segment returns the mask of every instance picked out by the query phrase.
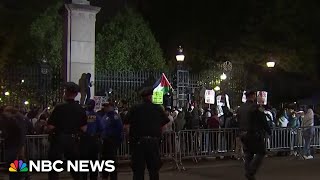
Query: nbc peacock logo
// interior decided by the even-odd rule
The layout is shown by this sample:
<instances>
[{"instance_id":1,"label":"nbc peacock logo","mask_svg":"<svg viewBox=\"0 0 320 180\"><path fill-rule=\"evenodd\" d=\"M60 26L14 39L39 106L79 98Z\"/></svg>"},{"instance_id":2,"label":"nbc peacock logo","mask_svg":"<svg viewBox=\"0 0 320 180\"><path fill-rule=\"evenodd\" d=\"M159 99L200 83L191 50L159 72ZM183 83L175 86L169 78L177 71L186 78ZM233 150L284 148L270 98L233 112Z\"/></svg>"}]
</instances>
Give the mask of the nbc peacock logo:
<instances>
[{"instance_id":1,"label":"nbc peacock logo","mask_svg":"<svg viewBox=\"0 0 320 180\"><path fill-rule=\"evenodd\" d=\"M9 171L10 172L28 172L28 168L26 163L25 163L21 160L15 160L14 162L10 164Z\"/></svg>"}]
</instances>

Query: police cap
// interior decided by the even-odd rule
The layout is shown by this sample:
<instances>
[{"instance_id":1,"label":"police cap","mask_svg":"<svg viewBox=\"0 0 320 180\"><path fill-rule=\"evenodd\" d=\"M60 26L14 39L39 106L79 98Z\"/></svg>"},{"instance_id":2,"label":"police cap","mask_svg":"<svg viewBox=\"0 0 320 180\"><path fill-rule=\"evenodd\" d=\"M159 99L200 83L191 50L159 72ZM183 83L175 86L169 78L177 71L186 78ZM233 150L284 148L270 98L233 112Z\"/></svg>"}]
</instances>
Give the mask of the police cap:
<instances>
[{"instance_id":1,"label":"police cap","mask_svg":"<svg viewBox=\"0 0 320 180\"><path fill-rule=\"evenodd\" d=\"M141 97L145 97L153 95L153 88L151 87L147 87L143 89L142 88L141 94L140 92Z\"/></svg>"},{"instance_id":2,"label":"police cap","mask_svg":"<svg viewBox=\"0 0 320 180\"><path fill-rule=\"evenodd\" d=\"M67 82L64 86L64 87L67 92L74 93L79 93L80 92L80 88L79 85L75 84L77 83L71 82Z\"/></svg>"}]
</instances>

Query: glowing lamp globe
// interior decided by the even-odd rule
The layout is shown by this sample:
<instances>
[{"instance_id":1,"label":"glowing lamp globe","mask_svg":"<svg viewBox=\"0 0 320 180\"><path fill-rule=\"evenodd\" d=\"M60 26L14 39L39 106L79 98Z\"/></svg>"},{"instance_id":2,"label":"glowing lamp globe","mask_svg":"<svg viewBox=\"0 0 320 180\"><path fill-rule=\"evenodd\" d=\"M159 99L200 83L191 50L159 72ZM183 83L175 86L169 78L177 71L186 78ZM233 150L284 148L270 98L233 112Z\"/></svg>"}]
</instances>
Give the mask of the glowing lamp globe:
<instances>
[{"instance_id":1,"label":"glowing lamp globe","mask_svg":"<svg viewBox=\"0 0 320 180\"><path fill-rule=\"evenodd\" d=\"M185 56L183 55L176 55L176 60L179 62L183 62L185 58Z\"/></svg>"},{"instance_id":2,"label":"glowing lamp globe","mask_svg":"<svg viewBox=\"0 0 320 180\"><path fill-rule=\"evenodd\" d=\"M221 80L226 80L227 78L226 74L224 72L220 77Z\"/></svg>"},{"instance_id":3,"label":"glowing lamp globe","mask_svg":"<svg viewBox=\"0 0 320 180\"><path fill-rule=\"evenodd\" d=\"M183 48L180 46L179 45L178 51L176 56L176 60L179 62L183 62L185 58L185 55L183 53Z\"/></svg>"},{"instance_id":4,"label":"glowing lamp globe","mask_svg":"<svg viewBox=\"0 0 320 180\"><path fill-rule=\"evenodd\" d=\"M269 62L266 63L266 64L268 68L274 68L275 66L275 62L271 61Z\"/></svg>"}]
</instances>

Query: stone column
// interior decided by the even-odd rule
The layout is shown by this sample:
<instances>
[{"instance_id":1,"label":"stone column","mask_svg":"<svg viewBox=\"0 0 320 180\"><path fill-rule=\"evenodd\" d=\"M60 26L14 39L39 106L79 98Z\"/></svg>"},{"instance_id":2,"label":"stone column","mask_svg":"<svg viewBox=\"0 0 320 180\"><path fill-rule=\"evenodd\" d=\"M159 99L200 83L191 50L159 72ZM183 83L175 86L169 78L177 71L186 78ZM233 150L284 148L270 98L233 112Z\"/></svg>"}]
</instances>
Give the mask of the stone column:
<instances>
[{"instance_id":1,"label":"stone column","mask_svg":"<svg viewBox=\"0 0 320 180\"><path fill-rule=\"evenodd\" d=\"M74 82L78 84L80 78L83 73L91 73L91 81L94 81L95 77L95 29L96 15L101 9L98 7L91 6L87 0L72 0L72 4L66 4L65 7L67 10L65 21L65 27L64 38L65 42L64 47L64 67L65 81L69 82L70 81ZM94 86L92 86L91 91L91 99L94 95ZM79 96L75 99L80 99L80 94Z\"/></svg>"}]
</instances>

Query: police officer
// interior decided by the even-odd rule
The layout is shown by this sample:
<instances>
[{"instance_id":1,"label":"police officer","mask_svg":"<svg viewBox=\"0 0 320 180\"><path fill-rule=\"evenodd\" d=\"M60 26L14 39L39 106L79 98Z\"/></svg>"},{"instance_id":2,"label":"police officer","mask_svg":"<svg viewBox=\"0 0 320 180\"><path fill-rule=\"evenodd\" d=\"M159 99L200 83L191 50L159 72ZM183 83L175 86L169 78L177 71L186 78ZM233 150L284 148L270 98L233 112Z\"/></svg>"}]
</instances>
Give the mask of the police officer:
<instances>
[{"instance_id":1,"label":"police officer","mask_svg":"<svg viewBox=\"0 0 320 180\"><path fill-rule=\"evenodd\" d=\"M122 121L120 117L115 111L114 105L110 102L105 104L105 108L106 112L105 116L102 117L101 122L101 126L102 130L101 135L102 141L102 159L107 160L112 160L116 162L117 151L122 141L123 137L123 126ZM113 173L103 172L103 179L107 179L110 175L110 180L117 180L117 167ZM116 164L115 162L115 166L118 166Z\"/></svg>"},{"instance_id":2,"label":"police officer","mask_svg":"<svg viewBox=\"0 0 320 180\"><path fill-rule=\"evenodd\" d=\"M149 172L150 180L159 180L159 172L161 164L159 147L161 134L161 127L168 123L169 121L168 117L165 113L163 108L159 105L152 104L152 100L153 88L146 88L142 93L143 103L132 108L128 113L125 120L125 124L129 129L129 134L131 149L131 156L133 175L133 180L143 180L144 178L145 163Z\"/></svg>"},{"instance_id":3,"label":"police officer","mask_svg":"<svg viewBox=\"0 0 320 180\"><path fill-rule=\"evenodd\" d=\"M243 144L244 151L245 157L245 175L248 180L255 180L255 175L262 163L262 161L266 153L266 149L265 144L266 133L271 134L270 126L269 127L263 110L255 103L256 97L256 93L253 91L247 91L246 94L247 101L239 108L238 113L238 117L240 132L240 137Z\"/></svg>"},{"instance_id":4,"label":"police officer","mask_svg":"<svg viewBox=\"0 0 320 180\"><path fill-rule=\"evenodd\" d=\"M64 93L64 97L65 103L56 106L53 111L48 121L48 129L51 131L50 136L50 145L48 154L49 160L54 161L60 159L64 156L68 160L79 160L80 156L79 147L79 134L85 132L87 127L87 118L86 114L85 109L82 108L80 104L76 103L74 99L78 95L79 91L79 86L72 82L68 82L65 86ZM53 172L49 172L48 176L49 180L58 180L59 178L58 173ZM71 174L74 179L80 179L80 174L72 172Z\"/></svg>"},{"instance_id":5,"label":"police officer","mask_svg":"<svg viewBox=\"0 0 320 180\"><path fill-rule=\"evenodd\" d=\"M99 146L99 137L101 130L100 122L100 118L94 110L95 106L95 101L91 99L89 100L88 100L86 105L87 125L87 131L81 137L80 145L81 159L90 160L94 161L98 160ZM98 176L98 172L90 172L90 180L97 180ZM83 180L87 180L88 175L89 174L85 173L81 176Z\"/></svg>"}]
</instances>

